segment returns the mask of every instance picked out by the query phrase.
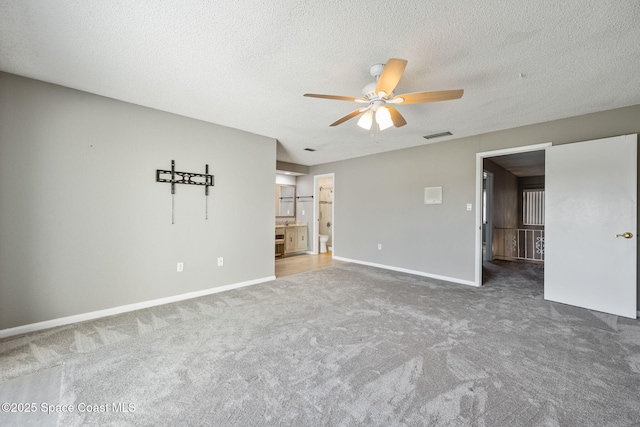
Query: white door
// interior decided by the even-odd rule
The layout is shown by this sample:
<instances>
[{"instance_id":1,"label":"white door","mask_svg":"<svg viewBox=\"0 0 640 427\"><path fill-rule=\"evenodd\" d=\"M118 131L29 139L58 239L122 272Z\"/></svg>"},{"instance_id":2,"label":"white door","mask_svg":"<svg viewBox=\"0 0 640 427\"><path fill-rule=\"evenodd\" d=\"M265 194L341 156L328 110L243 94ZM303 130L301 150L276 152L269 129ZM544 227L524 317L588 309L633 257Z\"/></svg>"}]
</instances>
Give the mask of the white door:
<instances>
[{"instance_id":1,"label":"white door","mask_svg":"<svg viewBox=\"0 0 640 427\"><path fill-rule=\"evenodd\" d=\"M636 234L637 162L637 134L549 147L546 151L545 216L545 264L544 297L549 300L636 319L637 301L636 264L637 238Z\"/></svg>"}]
</instances>

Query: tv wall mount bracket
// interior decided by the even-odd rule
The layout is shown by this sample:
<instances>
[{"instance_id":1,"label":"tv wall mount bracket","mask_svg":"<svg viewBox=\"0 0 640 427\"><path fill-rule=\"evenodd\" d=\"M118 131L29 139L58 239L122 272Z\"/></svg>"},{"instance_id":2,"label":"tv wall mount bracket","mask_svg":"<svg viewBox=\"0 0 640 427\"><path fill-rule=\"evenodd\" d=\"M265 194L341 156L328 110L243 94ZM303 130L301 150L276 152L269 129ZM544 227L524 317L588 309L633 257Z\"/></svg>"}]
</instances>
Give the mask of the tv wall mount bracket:
<instances>
[{"instance_id":1,"label":"tv wall mount bracket","mask_svg":"<svg viewBox=\"0 0 640 427\"><path fill-rule=\"evenodd\" d=\"M171 183L172 213L172 224L175 224L174 207L174 202L175 188L176 184L197 185L201 185L205 187L205 219L208 219L208 203L209 187L214 186L214 175L209 174L209 165L205 164L205 173L181 172L175 170L175 161L171 160L171 170L156 170L156 182L167 183Z\"/></svg>"}]
</instances>

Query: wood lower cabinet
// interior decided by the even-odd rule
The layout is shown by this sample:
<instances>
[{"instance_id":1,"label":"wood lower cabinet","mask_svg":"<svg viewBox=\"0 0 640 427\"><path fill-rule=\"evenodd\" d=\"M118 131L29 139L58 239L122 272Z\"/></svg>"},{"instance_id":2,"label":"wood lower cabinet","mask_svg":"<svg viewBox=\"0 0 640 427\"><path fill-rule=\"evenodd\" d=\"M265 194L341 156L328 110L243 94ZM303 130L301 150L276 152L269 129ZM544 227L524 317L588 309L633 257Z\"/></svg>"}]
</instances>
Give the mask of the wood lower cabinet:
<instances>
[{"instance_id":1,"label":"wood lower cabinet","mask_svg":"<svg viewBox=\"0 0 640 427\"><path fill-rule=\"evenodd\" d=\"M297 251L297 227L285 227L285 254L295 252Z\"/></svg>"},{"instance_id":2,"label":"wood lower cabinet","mask_svg":"<svg viewBox=\"0 0 640 427\"><path fill-rule=\"evenodd\" d=\"M299 251L306 251L308 248L307 239L308 241L307 231L308 233L308 227L304 227L300 226L302 227L296 227L297 229L297 241L296 250Z\"/></svg>"},{"instance_id":3,"label":"wood lower cabinet","mask_svg":"<svg viewBox=\"0 0 640 427\"><path fill-rule=\"evenodd\" d=\"M308 250L308 226L290 226L288 227L284 227L284 254L287 254L304 251ZM278 235L275 241L278 241ZM282 231L278 231L278 233L282 233ZM277 249L276 253L278 253Z\"/></svg>"}]
</instances>

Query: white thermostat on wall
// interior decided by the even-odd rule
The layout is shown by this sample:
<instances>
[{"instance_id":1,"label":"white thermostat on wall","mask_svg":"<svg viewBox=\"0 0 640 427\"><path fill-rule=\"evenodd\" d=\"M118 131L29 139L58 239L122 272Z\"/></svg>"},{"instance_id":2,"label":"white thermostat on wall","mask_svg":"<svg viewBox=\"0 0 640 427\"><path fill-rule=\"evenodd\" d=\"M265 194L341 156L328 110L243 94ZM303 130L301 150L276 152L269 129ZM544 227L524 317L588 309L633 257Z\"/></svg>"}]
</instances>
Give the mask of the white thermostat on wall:
<instances>
[{"instance_id":1,"label":"white thermostat on wall","mask_svg":"<svg viewBox=\"0 0 640 427\"><path fill-rule=\"evenodd\" d=\"M441 186L439 187L424 187L424 204L442 204L442 197L443 191Z\"/></svg>"}]
</instances>

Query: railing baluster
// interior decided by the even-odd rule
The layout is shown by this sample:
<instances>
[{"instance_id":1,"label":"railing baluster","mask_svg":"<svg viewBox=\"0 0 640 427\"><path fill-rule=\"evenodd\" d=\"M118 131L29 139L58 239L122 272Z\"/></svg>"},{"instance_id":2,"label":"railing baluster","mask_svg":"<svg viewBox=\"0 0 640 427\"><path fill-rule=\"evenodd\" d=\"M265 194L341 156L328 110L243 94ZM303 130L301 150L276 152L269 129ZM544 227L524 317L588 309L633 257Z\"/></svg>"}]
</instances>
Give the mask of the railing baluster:
<instances>
[{"instance_id":1,"label":"railing baluster","mask_svg":"<svg viewBox=\"0 0 640 427\"><path fill-rule=\"evenodd\" d=\"M502 249L498 248L498 254L505 258L509 258L531 260L544 262L544 229L499 228L495 228L496 241L502 240ZM502 237L500 240L500 233L502 233Z\"/></svg>"}]
</instances>

